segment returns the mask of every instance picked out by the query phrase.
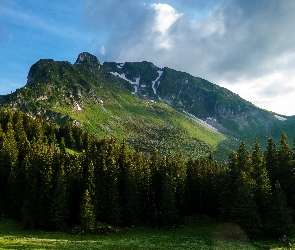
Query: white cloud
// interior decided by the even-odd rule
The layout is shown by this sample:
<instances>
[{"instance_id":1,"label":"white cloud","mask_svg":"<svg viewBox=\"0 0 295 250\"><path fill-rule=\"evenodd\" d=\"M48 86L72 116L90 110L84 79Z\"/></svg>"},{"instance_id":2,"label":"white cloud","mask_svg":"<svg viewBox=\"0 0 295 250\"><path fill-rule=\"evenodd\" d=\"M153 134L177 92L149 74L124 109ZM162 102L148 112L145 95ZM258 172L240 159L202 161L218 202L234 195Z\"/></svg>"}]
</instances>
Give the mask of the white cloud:
<instances>
[{"instance_id":1,"label":"white cloud","mask_svg":"<svg viewBox=\"0 0 295 250\"><path fill-rule=\"evenodd\" d=\"M284 115L294 115L294 108L292 103L294 103L295 91L295 73L292 69L287 71L278 71L259 77L253 79L249 79L241 77L234 83L226 81L220 81L219 84L224 87L229 89L234 92L238 94L243 98L264 109L272 111Z\"/></svg>"},{"instance_id":2,"label":"white cloud","mask_svg":"<svg viewBox=\"0 0 295 250\"><path fill-rule=\"evenodd\" d=\"M154 41L155 47L166 49L170 49L172 41L169 37L169 28L183 15L178 13L177 13L175 9L169 5L160 3L158 4L152 4L151 7L156 11L155 20L152 30L156 33Z\"/></svg>"},{"instance_id":3,"label":"white cloud","mask_svg":"<svg viewBox=\"0 0 295 250\"><path fill-rule=\"evenodd\" d=\"M165 34L167 31L179 17L181 17L182 14L177 13L175 9L169 5L168 4L164 4L158 3L160 4L151 4L151 7L155 9L156 11L155 22L155 30L161 32L159 33Z\"/></svg>"},{"instance_id":4,"label":"white cloud","mask_svg":"<svg viewBox=\"0 0 295 250\"><path fill-rule=\"evenodd\" d=\"M108 31L110 36L105 45L106 52L103 58L108 61L137 61L148 60L161 67L167 66L179 70L187 72L228 88L239 94L244 98L263 108L267 108L282 114L295 114L295 108L288 110L286 109L293 106L292 96L294 96L293 81L295 77L293 70L295 66L295 2L287 0L274 1L216 0L205 1L201 0L184 2L179 0L143 4L139 1L131 0L124 1L124 6L119 0L112 0L105 4L89 0L92 15L88 16L88 23L96 23L92 27L100 31L105 27L112 27ZM199 7L200 13L197 19L193 18ZM108 25L102 20L108 20ZM286 108L281 108L283 102ZM110 15L115 18L110 19Z\"/></svg>"}]
</instances>

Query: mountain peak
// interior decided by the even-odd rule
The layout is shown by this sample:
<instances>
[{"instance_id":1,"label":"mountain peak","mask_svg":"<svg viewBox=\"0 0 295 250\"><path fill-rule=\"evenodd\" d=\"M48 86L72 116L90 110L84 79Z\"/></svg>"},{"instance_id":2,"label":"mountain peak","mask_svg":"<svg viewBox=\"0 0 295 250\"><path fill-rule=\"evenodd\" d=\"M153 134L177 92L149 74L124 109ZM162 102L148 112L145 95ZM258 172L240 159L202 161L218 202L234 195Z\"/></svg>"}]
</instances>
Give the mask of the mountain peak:
<instances>
[{"instance_id":1,"label":"mountain peak","mask_svg":"<svg viewBox=\"0 0 295 250\"><path fill-rule=\"evenodd\" d=\"M93 55L87 52L83 52L79 54L77 59L75 63L75 65L84 65L88 67L100 67L100 63L96 56Z\"/></svg>"}]
</instances>

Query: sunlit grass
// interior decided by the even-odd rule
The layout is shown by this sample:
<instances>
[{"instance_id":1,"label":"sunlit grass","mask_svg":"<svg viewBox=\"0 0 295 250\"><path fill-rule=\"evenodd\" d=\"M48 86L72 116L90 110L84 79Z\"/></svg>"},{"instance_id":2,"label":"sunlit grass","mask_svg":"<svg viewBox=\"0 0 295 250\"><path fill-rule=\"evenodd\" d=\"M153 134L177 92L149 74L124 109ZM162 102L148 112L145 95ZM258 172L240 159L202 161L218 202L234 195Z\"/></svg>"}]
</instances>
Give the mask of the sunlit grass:
<instances>
[{"instance_id":1,"label":"sunlit grass","mask_svg":"<svg viewBox=\"0 0 295 250\"><path fill-rule=\"evenodd\" d=\"M144 227L126 228L120 229L118 233L109 235L94 235L78 236L66 233L57 232L31 231L23 230L19 224L11 220L0 220L0 249L69 249L73 250L78 249L124 249L128 250L143 249L180 249L192 249L214 250L212 249L229 250L234 249L238 250L243 249L247 250L266 249L274 249L272 250L287 249L278 241L250 241L243 237L243 240L231 239L226 238L222 231L222 225L215 223L201 224L196 226L188 225L179 229L156 229Z\"/></svg>"}]
</instances>

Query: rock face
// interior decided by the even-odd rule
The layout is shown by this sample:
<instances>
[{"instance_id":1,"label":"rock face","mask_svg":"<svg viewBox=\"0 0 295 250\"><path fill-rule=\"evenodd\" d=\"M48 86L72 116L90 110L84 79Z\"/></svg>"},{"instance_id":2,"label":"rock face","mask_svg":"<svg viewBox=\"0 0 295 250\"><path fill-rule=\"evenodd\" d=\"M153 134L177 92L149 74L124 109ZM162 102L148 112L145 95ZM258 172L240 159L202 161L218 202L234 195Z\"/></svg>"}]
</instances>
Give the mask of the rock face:
<instances>
[{"instance_id":1,"label":"rock face","mask_svg":"<svg viewBox=\"0 0 295 250\"><path fill-rule=\"evenodd\" d=\"M77 59L75 63L75 65L82 65L90 68L94 67L95 68L100 68L101 65L99 61L96 56L93 55L87 52L83 52L79 54Z\"/></svg>"}]
</instances>

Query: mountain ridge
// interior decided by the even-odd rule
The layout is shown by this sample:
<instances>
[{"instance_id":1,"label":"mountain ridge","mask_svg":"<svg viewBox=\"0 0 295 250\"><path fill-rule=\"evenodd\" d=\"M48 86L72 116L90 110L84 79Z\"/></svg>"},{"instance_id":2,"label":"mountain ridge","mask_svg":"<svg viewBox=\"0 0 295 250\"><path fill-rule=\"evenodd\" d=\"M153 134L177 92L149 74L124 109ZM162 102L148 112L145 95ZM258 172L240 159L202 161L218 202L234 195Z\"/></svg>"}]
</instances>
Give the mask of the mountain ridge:
<instances>
[{"instance_id":1,"label":"mountain ridge","mask_svg":"<svg viewBox=\"0 0 295 250\"><path fill-rule=\"evenodd\" d=\"M100 63L97 57L87 52L79 54L74 64L64 61L55 61L51 59L42 59L31 66L26 85L11 94L3 96L0 100L1 106L8 106L19 109L33 116L38 115L48 120L52 120L60 124L70 122L84 127L88 132L114 137L120 140L126 139L134 147L147 152L149 147L161 148L162 153L171 150L175 152L185 152L186 156L199 154L204 155L217 151L230 150L233 145L242 140L251 145L256 137L265 141L266 136L278 139L282 131L289 132L295 119L260 109L231 91L205 80L180 71L174 70L166 67L160 68L150 62L128 62L122 63L108 62ZM203 148L201 150L193 147Z\"/></svg>"}]
</instances>

